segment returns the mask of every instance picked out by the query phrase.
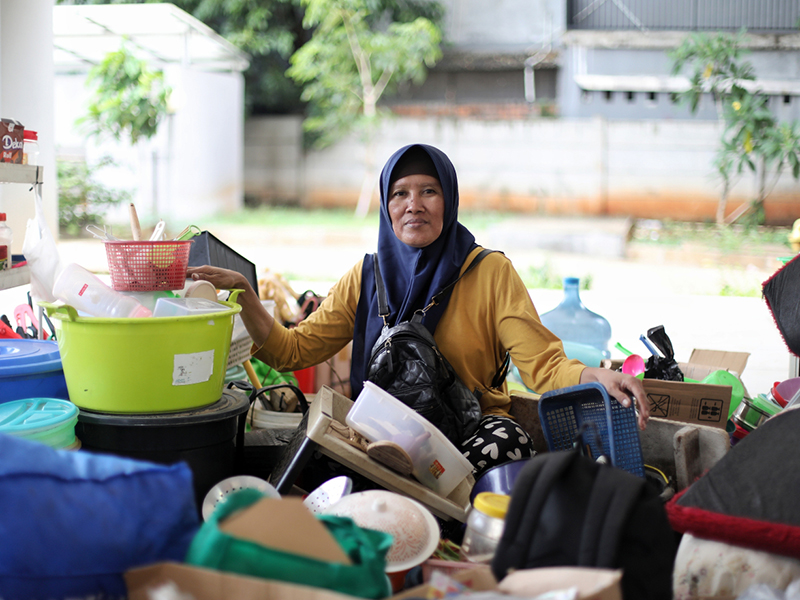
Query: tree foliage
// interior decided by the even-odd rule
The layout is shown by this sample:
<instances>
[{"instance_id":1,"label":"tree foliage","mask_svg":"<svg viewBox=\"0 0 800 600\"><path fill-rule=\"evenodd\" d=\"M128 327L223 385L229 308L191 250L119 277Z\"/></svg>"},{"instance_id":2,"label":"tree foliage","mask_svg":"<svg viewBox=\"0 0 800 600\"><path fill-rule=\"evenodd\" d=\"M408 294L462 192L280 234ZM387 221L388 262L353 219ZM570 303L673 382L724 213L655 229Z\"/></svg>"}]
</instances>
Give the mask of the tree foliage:
<instances>
[{"instance_id":1,"label":"tree foliage","mask_svg":"<svg viewBox=\"0 0 800 600\"><path fill-rule=\"evenodd\" d=\"M135 144L141 139L150 139L155 135L159 124L167 113L167 103L170 89L164 82L163 72L151 70L145 61L137 58L124 43L119 50L108 53L101 62L90 70L86 82L87 86L95 88L87 109L87 114L78 120L79 125L85 125L92 136L110 135L118 141L126 139Z\"/></svg>"},{"instance_id":2,"label":"tree foliage","mask_svg":"<svg viewBox=\"0 0 800 600\"><path fill-rule=\"evenodd\" d=\"M690 35L670 56L673 61L673 75L688 67L690 71L690 88L681 95L693 113L697 112L702 95L709 94L713 97L718 116L724 127L714 165L723 183L723 189L717 213L718 224L725 221L725 206L728 193L736 178L746 171L755 175L757 192L753 202L732 213L727 219L731 223L750 209L757 223L763 222L764 206L767 197L784 171L788 167L794 179L800 178L800 137L798 123L780 123L769 107L769 97L758 90L755 84L755 73L751 64L743 60L745 32L734 35L720 33L712 34L702 33Z\"/></svg>"},{"instance_id":3,"label":"tree foliage","mask_svg":"<svg viewBox=\"0 0 800 600\"><path fill-rule=\"evenodd\" d=\"M129 202L132 197L131 191L122 189L110 189L97 180L98 172L108 167L117 166L110 157L103 157L98 163L90 165L83 161L72 161L63 159L57 160L58 190L58 214L60 231L65 234L77 236L81 234L87 225L101 225L107 207Z\"/></svg>"},{"instance_id":4,"label":"tree foliage","mask_svg":"<svg viewBox=\"0 0 800 600\"><path fill-rule=\"evenodd\" d=\"M287 75L303 86L302 98L310 104L310 113L304 124L305 130L313 135L316 147L328 145L354 129L372 127L380 116L378 102L383 94L392 91L401 83L409 81L420 83L425 79L428 70L440 57L441 31L435 23L426 17L418 16L407 22L393 21L394 13L383 3L373 0L302 0L306 10L303 24L314 31L311 39L293 55ZM414 16L406 7L406 17Z\"/></svg>"}]
</instances>

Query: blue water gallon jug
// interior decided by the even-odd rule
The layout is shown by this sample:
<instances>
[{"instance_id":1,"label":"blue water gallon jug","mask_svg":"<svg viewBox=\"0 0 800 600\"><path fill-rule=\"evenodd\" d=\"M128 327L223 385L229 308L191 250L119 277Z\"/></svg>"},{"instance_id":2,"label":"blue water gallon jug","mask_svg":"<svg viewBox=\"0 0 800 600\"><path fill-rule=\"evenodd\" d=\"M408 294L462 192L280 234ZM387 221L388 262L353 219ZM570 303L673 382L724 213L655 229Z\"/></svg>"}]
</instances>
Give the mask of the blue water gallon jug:
<instances>
[{"instance_id":1,"label":"blue water gallon jug","mask_svg":"<svg viewBox=\"0 0 800 600\"><path fill-rule=\"evenodd\" d=\"M611 327L607 319L598 314L591 311L584 306L579 296L579 277L566 277L564 281L564 297L558 306L552 310L540 315L541 321L547 328L564 341L568 341L591 346L599 350L605 358L610 358L608 344L611 337Z\"/></svg>"}]
</instances>

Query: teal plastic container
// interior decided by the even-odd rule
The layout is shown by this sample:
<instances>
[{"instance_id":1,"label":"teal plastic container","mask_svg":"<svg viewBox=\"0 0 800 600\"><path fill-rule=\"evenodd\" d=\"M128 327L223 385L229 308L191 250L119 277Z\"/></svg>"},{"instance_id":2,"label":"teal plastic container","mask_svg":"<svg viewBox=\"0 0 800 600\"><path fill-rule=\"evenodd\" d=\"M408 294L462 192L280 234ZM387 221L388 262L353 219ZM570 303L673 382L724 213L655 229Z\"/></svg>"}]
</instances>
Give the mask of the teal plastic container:
<instances>
[{"instance_id":1,"label":"teal plastic container","mask_svg":"<svg viewBox=\"0 0 800 600\"><path fill-rule=\"evenodd\" d=\"M78 418L78 408L71 402L59 399L49 398L32 398L7 402L0 405L0 432L29 440L43 443L53 448L60 449L68 448L76 443L75 428Z\"/></svg>"}]
</instances>

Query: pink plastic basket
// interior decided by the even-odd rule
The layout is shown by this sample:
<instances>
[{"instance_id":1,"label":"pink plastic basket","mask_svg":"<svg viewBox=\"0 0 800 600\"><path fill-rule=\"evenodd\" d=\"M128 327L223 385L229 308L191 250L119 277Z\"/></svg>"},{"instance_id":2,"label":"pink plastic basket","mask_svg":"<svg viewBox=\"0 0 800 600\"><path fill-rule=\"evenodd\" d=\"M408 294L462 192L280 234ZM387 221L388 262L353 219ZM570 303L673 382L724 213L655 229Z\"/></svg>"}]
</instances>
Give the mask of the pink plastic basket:
<instances>
[{"instance_id":1,"label":"pink plastic basket","mask_svg":"<svg viewBox=\"0 0 800 600\"><path fill-rule=\"evenodd\" d=\"M117 291L158 291L182 289L185 283L192 240L186 241L105 241L105 247L113 289Z\"/></svg>"}]
</instances>

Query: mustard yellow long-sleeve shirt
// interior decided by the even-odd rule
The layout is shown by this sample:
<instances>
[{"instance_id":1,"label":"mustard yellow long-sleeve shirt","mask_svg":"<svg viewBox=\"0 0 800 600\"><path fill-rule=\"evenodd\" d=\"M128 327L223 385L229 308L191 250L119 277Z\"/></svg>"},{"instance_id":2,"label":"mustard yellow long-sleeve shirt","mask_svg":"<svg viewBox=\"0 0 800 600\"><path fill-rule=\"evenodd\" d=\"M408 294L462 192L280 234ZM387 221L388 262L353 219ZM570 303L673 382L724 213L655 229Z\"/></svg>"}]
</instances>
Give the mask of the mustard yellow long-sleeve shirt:
<instances>
[{"instance_id":1,"label":"mustard yellow long-sleeve shirt","mask_svg":"<svg viewBox=\"0 0 800 600\"><path fill-rule=\"evenodd\" d=\"M584 365L565 356L561 341L542 325L527 289L509 259L500 253L490 254L454 287L449 303L436 329L434 337L440 349L469 389L483 391L480 402L484 414L506 414L510 403L506 383L498 389L488 388L507 350L526 385L540 393L578 384ZM281 372L296 370L319 364L335 355L352 340L356 308L360 296L362 261L358 261L337 283L316 311L294 328L288 329L276 322L267 340L254 356ZM481 249L477 248L470 254L462 267L462 273Z\"/></svg>"}]
</instances>

